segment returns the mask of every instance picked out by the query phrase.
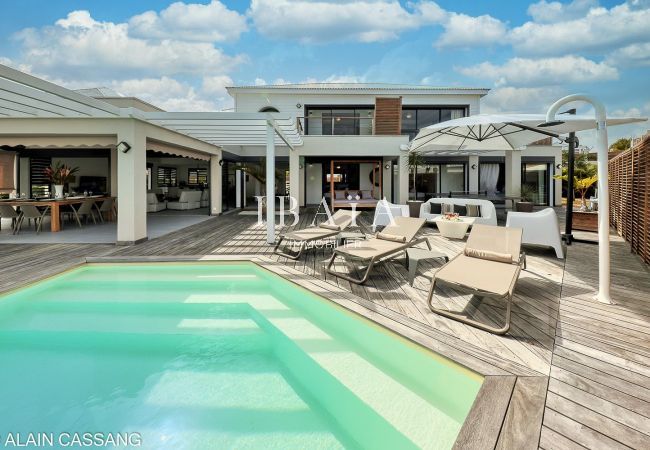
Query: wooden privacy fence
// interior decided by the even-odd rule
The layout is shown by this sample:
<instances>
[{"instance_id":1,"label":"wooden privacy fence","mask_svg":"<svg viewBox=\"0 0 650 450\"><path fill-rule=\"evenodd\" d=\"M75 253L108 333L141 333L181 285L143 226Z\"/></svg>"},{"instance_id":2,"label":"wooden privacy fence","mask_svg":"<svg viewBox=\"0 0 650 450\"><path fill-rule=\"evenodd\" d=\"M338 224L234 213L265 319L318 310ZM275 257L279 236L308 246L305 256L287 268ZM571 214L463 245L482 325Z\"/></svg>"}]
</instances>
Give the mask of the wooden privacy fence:
<instances>
[{"instance_id":1,"label":"wooden privacy fence","mask_svg":"<svg viewBox=\"0 0 650 450\"><path fill-rule=\"evenodd\" d=\"M610 196L611 205L610 212L610 223L625 240L630 243L632 251L640 255L646 263L650 265L650 134L648 134L634 144L632 148L612 158L609 162Z\"/></svg>"}]
</instances>

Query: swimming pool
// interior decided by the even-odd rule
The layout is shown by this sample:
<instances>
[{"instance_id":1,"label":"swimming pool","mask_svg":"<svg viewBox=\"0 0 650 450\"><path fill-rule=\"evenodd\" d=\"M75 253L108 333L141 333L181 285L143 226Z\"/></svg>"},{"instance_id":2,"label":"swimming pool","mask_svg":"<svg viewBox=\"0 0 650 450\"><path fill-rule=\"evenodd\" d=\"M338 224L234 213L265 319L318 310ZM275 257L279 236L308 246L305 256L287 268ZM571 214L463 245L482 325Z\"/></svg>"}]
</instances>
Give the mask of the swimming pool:
<instances>
[{"instance_id":1,"label":"swimming pool","mask_svg":"<svg viewBox=\"0 0 650 450\"><path fill-rule=\"evenodd\" d=\"M0 298L0 436L10 433L48 432L56 435L63 432L140 433L143 448L195 449L200 448L385 448L451 448L484 378L308 291L250 262L223 263L89 264Z\"/></svg>"}]
</instances>

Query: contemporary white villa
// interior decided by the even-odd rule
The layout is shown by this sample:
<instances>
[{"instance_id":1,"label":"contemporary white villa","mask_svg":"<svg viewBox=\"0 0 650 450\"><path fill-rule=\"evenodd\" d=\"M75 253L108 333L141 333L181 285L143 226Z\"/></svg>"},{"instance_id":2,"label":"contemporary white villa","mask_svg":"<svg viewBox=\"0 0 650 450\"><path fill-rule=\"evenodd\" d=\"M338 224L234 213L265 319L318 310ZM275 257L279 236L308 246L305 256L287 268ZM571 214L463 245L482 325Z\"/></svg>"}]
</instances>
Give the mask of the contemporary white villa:
<instances>
[{"instance_id":1,"label":"contemporary white villa","mask_svg":"<svg viewBox=\"0 0 650 450\"><path fill-rule=\"evenodd\" d=\"M553 179L561 164L561 149L545 140L517 151L474 152L450 148L430 153L409 166L408 143L420 129L438 122L480 113L481 100L489 90L478 88L412 86L377 84L314 84L229 87L228 91L234 100L234 112L190 113L166 112L137 98L125 97L106 89L86 89L75 92L0 65L0 80L3 89L0 95L0 142L16 172L7 166L3 193L14 192L28 198L50 194L50 184L44 180L43 168L57 161L80 169L75 180L66 187L67 192L106 193L118 199L117 243L137 243L147 238L147 212L191 209L213 215L254 204L254 197L265 191L259 178L242 169L253 166L276 173L275 195L291 195L301 206L318 204L323 197L334 197L334 208L346 191L361 193L360 207L373 207L379 198L403 204L409 199L426 200L431 197L473 194L503 203L505 197L518 195L522 183L533 186L536 204L553 206L561 203L560 182ZM273 170L269 166L267 133L273 133Z\"/></svg>"},{"instance_id":2,"label":"contemporary white villa","mask_svg":"<svg viewBox=\"0 0 650 450\"><path fill-rule=\"evenodd\" d=\"M607 126L646 120L606 117L604 105L585 95L567 96L553 104L545 115L479 114L488 89L364 83L317 83L228 87L234 110L215 112L173 112L105 88L72 90L0 64L0 324L0 437L29 446L37 438L65 446L72 433L97 430L91 437L101 444L118 438L128 448L457 448L461 449L650 448L650 271L646 264L650 259L650 135L608 162ZM600 197L579 209L562 207L562 149L555 137L596 128ZM592 103L597 116L556 117L560 106L577 100ZM300 211L299 221L277 225L277 207ZM561 237L560 224L572 222L584 221L574 241ZM524 203L535 212L513 211L515 202ZM319 217L324 198L333 215ZM33 437L29 427L49 432ZM265 227L257 218L266 209Z\"/></svg>"}]
</instances>

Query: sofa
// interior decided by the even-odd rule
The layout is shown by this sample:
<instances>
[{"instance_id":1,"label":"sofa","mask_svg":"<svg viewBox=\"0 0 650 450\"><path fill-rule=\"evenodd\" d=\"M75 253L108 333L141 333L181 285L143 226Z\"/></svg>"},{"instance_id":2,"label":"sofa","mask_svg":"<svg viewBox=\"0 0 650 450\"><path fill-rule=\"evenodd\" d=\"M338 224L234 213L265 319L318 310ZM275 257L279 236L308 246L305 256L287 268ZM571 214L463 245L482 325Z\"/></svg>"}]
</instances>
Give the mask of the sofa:
<instances>
[{"instance_id":1,"label":"sofa","mask_svg":"<svg viewBox=\"0 0 650 450\"><path fill-rule=\"evenodd\" d=\"M185 190L180 192L179 200L175 201L171 201L167 202L167 208L173 210L185 210L196 209L201 207L201 191L196 190L192 191Z\"/></svg>"},{"instance_id":2,"label":"sofa","mask_svg":"<svg viewBox=\"0 0 650 450\"><path fill-rule=\"evenodd\" d=\"M167 209L167 202L163 200L162 202L158 200L157 194L153 193L147 193L147 212L156 212Z\"/></svg>"},{"instance_id":3,"label":"sofa","mask_svg":"<svg viewBox=\"0 0 650 450\"><path fill-rule=\"evenodd\" d=\"M432 198L420 206L420 218L424 218L428 222L432 222L437 218L442 216L443 205L451 205L452 208L450 212L458 213L461 216L467 217L467 205L477 205L479 209L479 216L474 216L475 223L491 225L497 225L497 219L495 205L490 200L476 199L450 198Z\"/></svg>"},{"instance_id":4,"label":"sofa","mask_svg":"<svg viewBox=\"0 0 650 450\"><path fill-rule=\"evenodd\" d=\"M372 228L373 232L376 231L376 227L389 225L391 216L394 218L402 216L409 217L409 209L408 205L393 204L384 199L377 203Z\"/></svg>"},{"instance_id":5,"label":"sofa","mask_svg":"<svg viewBox=\"0 0 650 450\"><path fill-rule=\"evenodd\" d=\"M548 208L532 213L522 212L508 212L507 218L506 227L523 228L522 243L550 247L555 250L557 258L562 259L564 256L558 218L553 208Z\"/></svg>"}]
</instances>

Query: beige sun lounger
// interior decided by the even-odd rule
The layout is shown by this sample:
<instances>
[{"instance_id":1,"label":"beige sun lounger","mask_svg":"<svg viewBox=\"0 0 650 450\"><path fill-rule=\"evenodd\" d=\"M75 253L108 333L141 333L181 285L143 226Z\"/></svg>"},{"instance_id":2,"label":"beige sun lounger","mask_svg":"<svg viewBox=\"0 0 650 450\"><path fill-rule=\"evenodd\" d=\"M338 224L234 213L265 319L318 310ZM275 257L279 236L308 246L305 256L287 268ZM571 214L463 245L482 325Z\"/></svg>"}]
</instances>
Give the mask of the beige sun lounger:
<instances>
[{"instance_id":1,"label":"beige sun lounger","mask_svg":"<svg viewBox=\"0 0 650 450\"><path fill-rule=\"evenodd\" d=\"M521 270L526 268L525 253L521 252L522 228L508 228L489 225L475 224L468 238L464 251L451 260L435 273L428 296L428 303L431 310L438 314L473 326L483 330L498 334L504 334L509 330L514 287L518 279ZM436 308L432 303L432 298L437 284L448 285L457 290L468 292L479 297L505 298L507 302L505 324L499 328L490 326L450 311Z\"/></svg>"},{"instance_id":2,"label":"beige sun lounger","mask_svg":"<svg viewBox=\"0 0 650 450\"><path fill-rule=\"evenodd\" d=\"M297 260L302 255L307 243L336 237L339 233L347 228L360 213L347 210L338 210L332 215L331 219L318 225L294 231L281 235L274 249L274 253L291 259ZM286 249L295 245L299 246L297 252L290 252ZM285 242L284 251L279 249L283 241L288 241L292 244L289 247Z\"/></svg>"},{"instance_id":3,"label":"beige sun lounger","mask_svg":"<svg viewBox=\"0 0 650 450\"><path fill-rule=\"evenodd\" d=\"M426 243L430 251L431 247L426 237L415 239L416 235L425 222L426 219L406 217L394 217L394 224L385 227L383 231L365 241L356 241L355 246L336 248L327 266L327 272L356 284L362 284L367 280L372 269L376 264L396 256L407 249L421 243ZM338 256L348 261L360 263L367 266L363 278L355 278L343 273L335 271L331 267Z\"/></svg>"}]
</instances>

